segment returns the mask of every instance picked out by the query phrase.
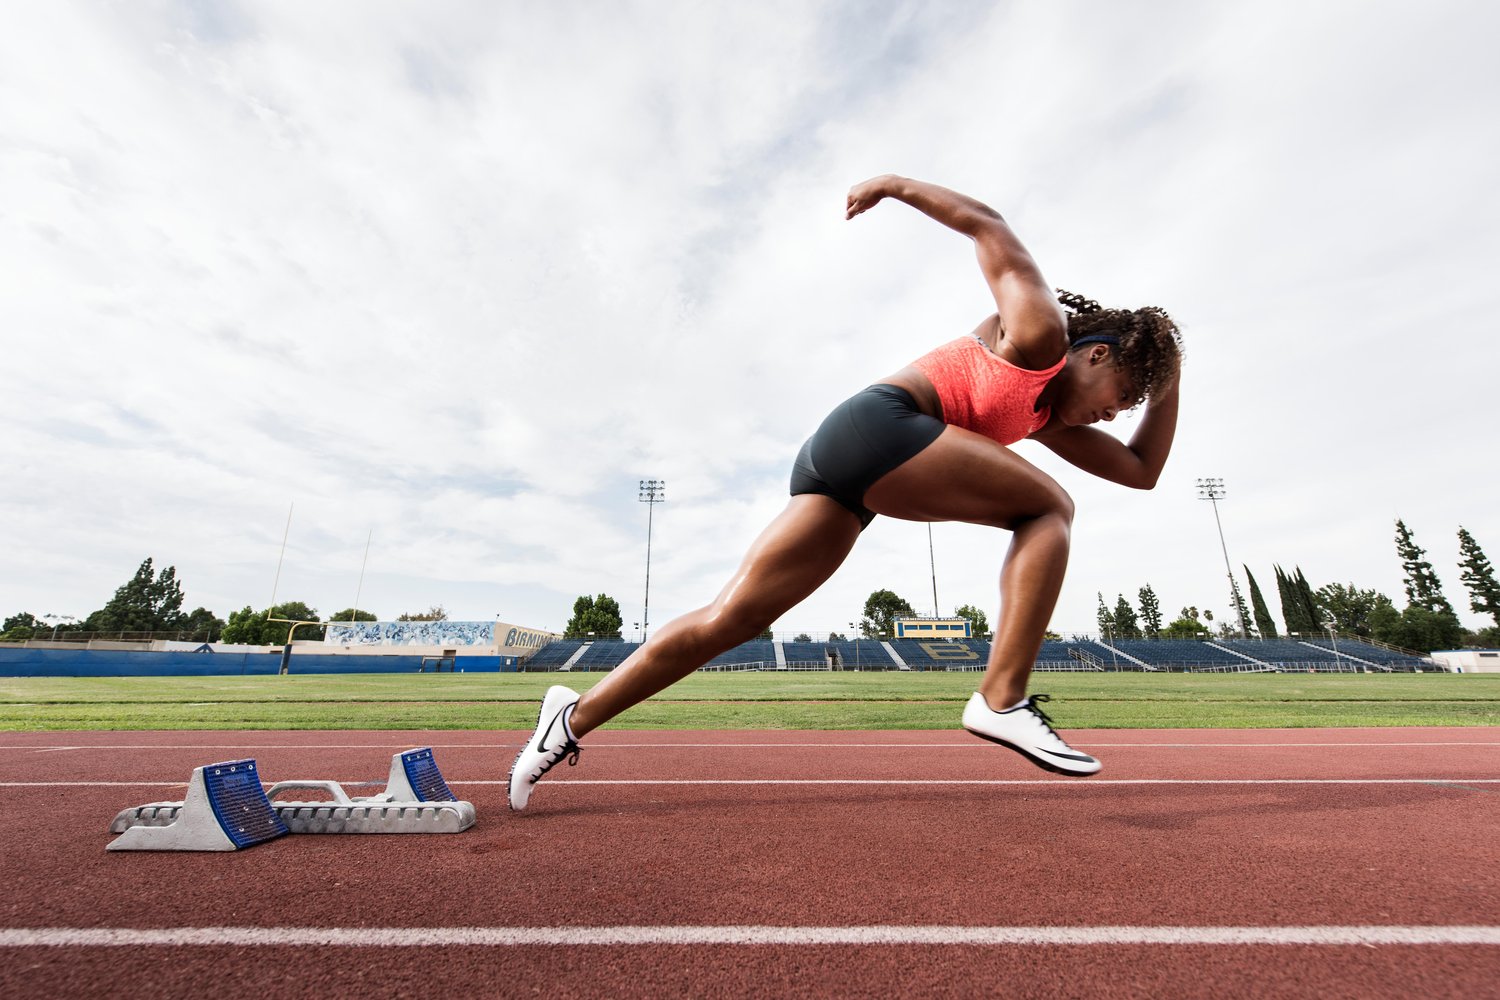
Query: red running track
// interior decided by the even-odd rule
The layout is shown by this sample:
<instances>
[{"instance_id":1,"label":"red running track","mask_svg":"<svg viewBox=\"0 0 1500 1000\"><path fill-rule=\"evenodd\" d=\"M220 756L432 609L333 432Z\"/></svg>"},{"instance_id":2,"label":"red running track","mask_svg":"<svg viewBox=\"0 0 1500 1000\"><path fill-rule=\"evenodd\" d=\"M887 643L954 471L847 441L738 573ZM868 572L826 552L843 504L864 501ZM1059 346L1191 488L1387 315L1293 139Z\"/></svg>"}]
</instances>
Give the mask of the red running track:
<instances>
[{"instance_id":1,"label":"red running track","mask_svg":"<svg viewBox=\"0 0 1500 1000\"><path fill-rule=\"evenodd\" d=\"M258 989L270 995L596 995L1307 996L1500 996L1500 728L1347 730L1072 731L1070 738L1106 762L1098 779L1061 779L961 732L601 732L590 737L579 767L549 774L523 816L506 809L503 776L524 733L0 733L0 857L6 889L0 926L0 994L7 996L200 996L215 988ZM382 783L393 751L431 744L451 785L480 810L477 827L457 837L290 837L230 855L106 853L108 822L121 807L179 797L194 765L254 756L266 781L311 777ZM238 944L232 935L208 931L209 944L20 944L19 934L72 928L108 930L206 928L290 928L286 944ZM1254 928L1320 942L1336 928L1424 928L1451 943L1461 928L1481 928L1481 944L1200 944L1211 928ZM742 928L806 928L804 943L673 943L686 933ZM989 929L1044 928L1034 942L947 943ZM1175 943L1121 943L1119 928L1182 928ZM569 944L505 944L515 929L549 940L547 928L571 928ZM643 943L589 943L620 927L646 928ZM890 944L837 943L875 926ZM1056 943L1068 935L1115 934L1115 943ZM392 944L392 929L410 929L411 944ZM329 946L307 928L344 936Z\"/></svg>"}]
</instances>

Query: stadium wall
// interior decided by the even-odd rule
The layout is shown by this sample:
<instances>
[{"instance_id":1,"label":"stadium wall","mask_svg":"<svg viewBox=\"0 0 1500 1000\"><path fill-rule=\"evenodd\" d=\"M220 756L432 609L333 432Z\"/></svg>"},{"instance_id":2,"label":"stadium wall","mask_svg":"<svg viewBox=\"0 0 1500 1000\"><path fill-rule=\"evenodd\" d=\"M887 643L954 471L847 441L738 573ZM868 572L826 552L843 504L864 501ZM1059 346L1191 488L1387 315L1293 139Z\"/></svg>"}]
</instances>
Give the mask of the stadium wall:
<instances>
[{"instance_id":1,"label":"stadium wall","mask_svg":"<svg viewBox=\"0 0 1500 1000\"><path fill-rule=\"evenodd\" d=\"M89 677L273 675L279 673L283 651L223 652L161 652L114 650L53 650L18 647L0 647L0 677ZM343 674L410 673L434 669L430 658L417 653L406 655L375 655L307 653L294 648L288 664L290 674ZM514 672L518 667L517 656L472 655L453 658L452 667L457 672Z\"/></svg>"},{"instance_id":2,"label":"stadium wall","mask_svg":"<svg viewBox=\"0 0 1500 1000\"><path fill-rule=\"evenodd\" d=\"M519 657L528 655L562 636L555 633L497 621L466 622L443 620L435 621L352 622L327 625L322 643L332 652L339 649L356 651L367 647L423 648L431 650L451 649L467 659L472 653Z\"/></svg>"}]
</instances>

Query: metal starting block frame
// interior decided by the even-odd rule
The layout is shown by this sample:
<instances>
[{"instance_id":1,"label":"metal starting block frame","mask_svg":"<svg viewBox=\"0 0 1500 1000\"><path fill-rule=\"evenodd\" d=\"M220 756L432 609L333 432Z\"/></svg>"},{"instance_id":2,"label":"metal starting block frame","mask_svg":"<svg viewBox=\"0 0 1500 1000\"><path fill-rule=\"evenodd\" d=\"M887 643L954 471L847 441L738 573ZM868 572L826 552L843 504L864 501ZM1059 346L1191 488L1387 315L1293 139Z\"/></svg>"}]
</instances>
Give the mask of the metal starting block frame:
<instances>
[{"instance_id":1,"label":"metal starting block frame","mask_svg":"<svg viewBox=\"0 0 1500 1000\"><path fill-rule=\"evenodd\" d=\"M158 802L124 810L114 819L110 830L122 836L108 846L108 850L233 850L284 834L368 834L459 833L474 825L477 816L473 804L455 799L437 767L430 748L417 748L394 754L385 792L367 797L350 797L338 782L322 780L295 780L279 782L263 792L257 775L251 779L270 820L280 827L280 832L242 843L233 842L218 822L219 811L193 793L202 773L235 765L254 765L253 760L196 768L187 799L182 802ZM296 789L320 790L332 796L331 801L276 801L277 794Z\"/></svg>"}]
</instances>

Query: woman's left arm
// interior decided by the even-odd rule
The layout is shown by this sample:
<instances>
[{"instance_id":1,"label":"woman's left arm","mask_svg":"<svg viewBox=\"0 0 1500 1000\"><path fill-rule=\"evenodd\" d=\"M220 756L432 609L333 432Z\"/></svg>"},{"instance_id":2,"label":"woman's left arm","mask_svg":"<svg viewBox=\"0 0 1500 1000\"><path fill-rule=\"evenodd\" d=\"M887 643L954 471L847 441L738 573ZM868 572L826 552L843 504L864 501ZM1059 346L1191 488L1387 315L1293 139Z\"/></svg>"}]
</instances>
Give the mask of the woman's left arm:
<instances>
[{"instance_id":1,"label":"woman's left arm","mask_svg":"<svg viewBox=\"0 0 1500 1000\"><path fill-rule=\"evenodd\" d=\"M1101 478L1134 488L1146 490L1154 488L1165 465L1174 439L1178 412L1179 380L1175 379L1154 395L1147 404L1143 418L1128 444L1103 431L1090 427L1044 428L1031 436L1071 464Z\"/></svg>"}]
</instances>

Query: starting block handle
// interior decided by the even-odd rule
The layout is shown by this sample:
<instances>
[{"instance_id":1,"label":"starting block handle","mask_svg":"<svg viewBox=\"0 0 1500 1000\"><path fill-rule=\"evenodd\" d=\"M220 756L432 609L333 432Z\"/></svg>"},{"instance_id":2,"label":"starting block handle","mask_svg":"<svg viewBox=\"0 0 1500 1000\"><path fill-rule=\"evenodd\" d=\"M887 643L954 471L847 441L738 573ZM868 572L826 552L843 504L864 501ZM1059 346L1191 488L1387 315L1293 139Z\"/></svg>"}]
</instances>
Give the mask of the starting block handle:
<instances>
[{"instance_id":1,"label":"starting block handle","mask_svg":"<svg viewBox=\"0 0 1500 1000\"><path fill-rule=\"evenodd\" d=\"M266 793L269 800L274 800L280 792L293 789L325 791L333 796L334 802L341 804L353 804L353 800L347 795L338 782L330 780L289 780L275 783Z\"/></svg>"}]
</instances>

